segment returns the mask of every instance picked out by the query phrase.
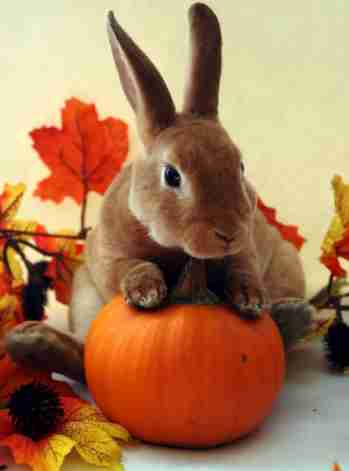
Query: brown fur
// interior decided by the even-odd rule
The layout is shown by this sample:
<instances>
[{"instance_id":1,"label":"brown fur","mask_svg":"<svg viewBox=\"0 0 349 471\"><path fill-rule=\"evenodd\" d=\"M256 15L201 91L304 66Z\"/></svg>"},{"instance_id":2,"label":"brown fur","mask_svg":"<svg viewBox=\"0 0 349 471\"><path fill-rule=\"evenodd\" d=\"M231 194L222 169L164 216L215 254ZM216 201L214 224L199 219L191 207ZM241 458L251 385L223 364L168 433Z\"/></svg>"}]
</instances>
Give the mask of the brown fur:
<instances>
[{"instance_id":1,"label":"brown fur","mask_svg":"<svg viewBox=\"0 0 349 471\"><path fill-rule=\"evenodd\" d=\"M240 152L220 123L218 116L218 98L221 67L221 34L217 18L207 6L199 3L191 6L190 13L192 53L182 114L176 113L172 99L164 81L155 67L110 14L108 26L112 51L123 89L136 115L139 133L146 150L145 154L125 167L109 188L105 196L98 224L88 236L86 263L76 274L70 311L70 327L78 343L83 342L90 324L100 307L121 291L128 302L144 308L158 306L164 301L189 256L206 259L209 287L244 317L258 317L266 304L274 304L274 318L279 324L287 348L294 344L309 326L312 310L303 300L305 293L305 284L302 266L296 249L282 238L275 228L271 227L256 206L257 196L253 187L243 175ZM64 355L51 355L50 369L72 375L72 369L66 366L71 348L71 337L55 336L47 325L47 336L38 325L42 342L54 339L59 343L58 349L66 351ZM9 352L15 359L28 355L26 328L19 326L7 340ZM181 186L177 188L169 187L164 181L164 169L167 164L175 167L181 176ZM30 358L35 358L35 352L31 349Z\"/></svg>"}]
</instances>

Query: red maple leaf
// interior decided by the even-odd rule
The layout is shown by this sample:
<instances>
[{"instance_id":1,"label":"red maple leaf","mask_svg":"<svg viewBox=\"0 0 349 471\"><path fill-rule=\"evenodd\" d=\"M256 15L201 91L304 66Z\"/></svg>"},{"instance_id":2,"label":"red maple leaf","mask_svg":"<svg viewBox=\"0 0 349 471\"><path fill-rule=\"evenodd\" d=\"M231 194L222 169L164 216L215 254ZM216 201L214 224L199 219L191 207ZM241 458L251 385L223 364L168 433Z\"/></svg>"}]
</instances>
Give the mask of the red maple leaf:
<instances>
[{"instance_id":1,"label":"red maple leaf","mask_svg":"<svg viewBox=\"0 0 349 471\"><path fill-rule=\"evenodd\" d=\"M84 244L78 240L73 238L65 238L64 235L74 235L69 231L62 231L59 237L45 237L46 230L44 226L39 225L40 233L44 235L34 237L36 244L40 249L52 254L52 257L49 263L45 274L52 279L52 286L57 300L62 303L68 305L71 298L73 274L83 261Z\"/></svg>"},{"instance_id":2,"label":"red maple leaf","mask_svg":"<svg viewBox=\"0 0 349 471\"><path fill-rule=\"evenodd\" d=\"M262 212L270 225L274 226L279 232L283 238L291 243L299 250L301 249L306 239L300 235L298 231L298 227L294 225L286 225L277 221L276 216L276 209L266 206L260 198L258 198L258 207Z\"/></svg>"},{"instance_id":3,"label":"red maple leaf","mask_svg":"<svg viewBox=\"0 0 349 471\"><path fill-rule=\"evenodd\" d=\"M94 191L103 194L121 167L127 156L128 150L128 125L121 120L110 117L99 121L95 104L86 104L75 98L66 101L65 106L62 110L62 128L50 127L45 126L38 129L34 129L30 134L33 140L33 146L38 153L41 159L51 171L51 175L39 182L34 194L44 200L51 200L59 204L65 197L71 197L79 204L83 203L84 198L89 191Z\"/></svg>"}]
</instances>

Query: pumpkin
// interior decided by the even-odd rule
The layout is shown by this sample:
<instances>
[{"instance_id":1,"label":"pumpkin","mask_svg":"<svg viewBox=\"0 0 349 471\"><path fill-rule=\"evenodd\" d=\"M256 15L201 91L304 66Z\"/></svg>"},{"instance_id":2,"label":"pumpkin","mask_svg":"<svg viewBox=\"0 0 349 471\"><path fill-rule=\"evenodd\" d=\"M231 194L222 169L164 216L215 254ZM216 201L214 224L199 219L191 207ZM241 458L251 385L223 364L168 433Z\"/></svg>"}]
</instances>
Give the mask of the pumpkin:
<instances>
[{"instance_id":1,"label":"pumpkin","mask_svg":"<svg viewBox=\"0 0 349 471\"><path fill-rule=\"evenodd\" d=\"M160 309L149 311L141 311L125 303L121 295L117 295L100 313L93 322L88 335L85 348L85 366L87 383L92 396L102 411L109 419L126 427L133 436L151 443L197 448L208 447L230 442L255 430L269 414L282 385L285 371L285 359L283 344L277 327L267 312L257 321L243 320L226 306L213 303L187 304L171 303ZM191 288L193 293L204 292Z\"/></svg>"}]
</instances>

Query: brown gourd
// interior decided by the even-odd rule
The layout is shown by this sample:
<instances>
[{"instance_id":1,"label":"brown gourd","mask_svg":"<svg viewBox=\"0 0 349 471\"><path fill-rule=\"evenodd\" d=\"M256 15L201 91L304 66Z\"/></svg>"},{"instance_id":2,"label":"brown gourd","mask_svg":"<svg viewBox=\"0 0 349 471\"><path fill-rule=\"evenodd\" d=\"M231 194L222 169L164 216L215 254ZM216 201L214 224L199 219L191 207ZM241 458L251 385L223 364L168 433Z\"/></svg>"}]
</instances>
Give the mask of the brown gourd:
<instances>
[{"instance_id":1,"label":"brown gourd","mask_svg":"<svg viewBox=\"0 0 349 471\"><path fill-rule=\"evenodd\" d=\"M135 437L151 443L198 448L208 447L230 442L255 430L269 414L283 383L285 368L284 348L278 329L267 312L260 319L254 321L242 319L227 306L217 304L205 287L204 261L192 260L181 279L172 302L160 309L149 311L142 311L126 304L120 294L112 302L104 307L92 325L87 338L85 353L86 378L91 393L97 404L108 418L126 427ZM192 298L188 302L188 292Z\"/></svg>"}]
</instances>

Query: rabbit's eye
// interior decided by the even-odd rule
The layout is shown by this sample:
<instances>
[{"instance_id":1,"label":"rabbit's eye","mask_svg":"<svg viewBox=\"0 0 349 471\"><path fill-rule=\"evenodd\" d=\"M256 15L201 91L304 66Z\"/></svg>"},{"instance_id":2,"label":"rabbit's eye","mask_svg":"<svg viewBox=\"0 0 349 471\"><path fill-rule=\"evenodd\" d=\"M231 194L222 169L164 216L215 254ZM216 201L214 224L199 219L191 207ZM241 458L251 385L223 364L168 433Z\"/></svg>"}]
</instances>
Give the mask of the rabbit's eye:
<instances>
[{"instance_id":1,"label":"rabbit's eye","mask_svg":"<svg viewBox=\"0 0 349 471\"><path fill-rule=\"evenodd\" d=\"M164 178L167 185L174 188L178 188L180 186L181 182L181 177L177 170L173 167L167 164L164 170Z\"/></svg>"}]
</instances>

